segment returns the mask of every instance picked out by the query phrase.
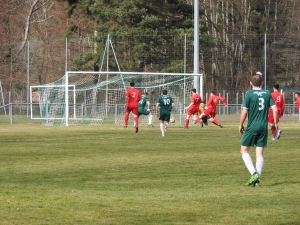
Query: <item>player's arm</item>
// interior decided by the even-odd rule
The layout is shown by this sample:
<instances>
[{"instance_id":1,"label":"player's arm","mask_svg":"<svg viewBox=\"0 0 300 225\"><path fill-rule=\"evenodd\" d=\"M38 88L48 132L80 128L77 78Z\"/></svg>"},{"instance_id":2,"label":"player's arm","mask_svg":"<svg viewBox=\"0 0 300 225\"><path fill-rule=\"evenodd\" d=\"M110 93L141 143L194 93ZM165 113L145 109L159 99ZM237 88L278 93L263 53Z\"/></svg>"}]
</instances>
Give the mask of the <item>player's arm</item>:
<instances>
[{"instance_id":1,"label":"player's arm","mask_svg":"<svg viewBox=\"0 0 300 225\"><path fill-rule=\"evenodd\" d=\"M240 118L239 129L239 133L242 134L244 133L244 127L243 125L245 120L246 120L248 113L248 109L244 108L243 108Z\"/></svg>"},{"instance_id":2,"label":"player's arm","mask_svg":"<svg viewBox=\"0 0 300 225\"><path fill-rule=\"evenodd\" d=\"M194 103L192 102L184 109L188 110L188 108L192 106Z\"/></svg>"},{"instance_id":3,"label":"player's arm","mask_svg":"<svg viewBox=\"0 0 300 225\"><path fill-rule=\"evenodd\" d=\"M226 106L229 104L227 102L224 98L220 97L219 96L219 100L221 100L225 105Z\"/></svg>"},{"instance_id":4,"label":"player's arm","mask_svg":"<svg viewBox=\"0 0 300 225\"><path fill-rule=\"evenodd\" d=\"M159 108L159 103L156 103L156 114L158 118L159 112L158 113Z\"/></svg>"},{"instance_id":5,"label":"player's arm","mask_svg":"<svg viewBox=\"0 0 300 225\"><path fill-rule=\"evenodd\" d=\"M125 101L124 108L126 109L129 97L126 95L125 97Z\"/></svg>"}]
</instances>

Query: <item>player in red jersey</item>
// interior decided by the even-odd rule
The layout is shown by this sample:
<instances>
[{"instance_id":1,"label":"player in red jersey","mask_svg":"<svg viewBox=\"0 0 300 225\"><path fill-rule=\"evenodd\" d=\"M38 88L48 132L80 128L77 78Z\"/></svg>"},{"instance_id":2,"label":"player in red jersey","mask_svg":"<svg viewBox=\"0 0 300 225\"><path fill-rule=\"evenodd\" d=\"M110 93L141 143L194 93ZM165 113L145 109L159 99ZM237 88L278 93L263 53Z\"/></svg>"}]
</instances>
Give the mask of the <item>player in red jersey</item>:
<instances>
[{"instance_id":1,"label":"player in red jersey","mask_svg":"<svg viewBox=\"0 0 300 225\"><path fill-rule=\"evenodd\" d=\"M201 119L206 117L210 116L209 121L210 121L221 128L223 128L221 124L215 119L216 113L216 109L219 101L222 101L227 107L227 102L223 97L217 96L216 96L214 91L212 91L209 99L206 105L207 105L207 108L200 116Z\"/></svg>"},{"instance_id":2,"label":"player in red jersey","mask_svg":"<svg viewBox=\"0 0 300 225\"><path fill-rule=\"evenodd\" d=\"M298 91L296 94L295 92L295 100L294 104L296 104L300 115L300 96Z\"/></svg>"},{"instance_id":3,"label":"player in red jersey","mask_svg":"<svg viewBox=\"0 0 300 225\"><path fill-rule=\"evenodd\" d=\"M190 117L193 115L194 115L194 117L193 119L195 124L198 117L200 103L202 103L202 99L200 95L196 93L196 89L192 89L191 103L186 108L187 112L187 116L185 122L185 127L183 128L187 129L189 124Z\"/></svg>"},{"instance_id":4,"label":"player in red jersey","mask_svg":"<svg viewBox=\"0 0 300 225\"><path fill-rule=\"evenodd\" d=\"M276 83L273 87L273 91L271 94L278 111L278 117L276 122L277 122L278 125L279 119L283 116L285 107L284 104L284 99L282 95L279 91L279 85L277 84ZM280 138L281 132L281 130L275 128L274 125L274 121L273 112L272 108L270 108L268 118L268 122L271 128L272 135L271 140L275 140Z\"/></svg>"},{"instance_id":5,"label":"player in red jersey","mask_svg":"<svg viewBox=\"0 0 300 225\"><path fill-rule=\"evenodd\" d=\"M130 90L129 88L126 92L125 99L125 106L124 106L126 111L124 119L124 127L127 128L128 124L129 117L129 113L132 112L134 118L136 133L138 132L138 101L142 99L142 96L139 90L135 88L135 84L136 83L132 82L130 84Z\"/></svg>"}]
</instances>

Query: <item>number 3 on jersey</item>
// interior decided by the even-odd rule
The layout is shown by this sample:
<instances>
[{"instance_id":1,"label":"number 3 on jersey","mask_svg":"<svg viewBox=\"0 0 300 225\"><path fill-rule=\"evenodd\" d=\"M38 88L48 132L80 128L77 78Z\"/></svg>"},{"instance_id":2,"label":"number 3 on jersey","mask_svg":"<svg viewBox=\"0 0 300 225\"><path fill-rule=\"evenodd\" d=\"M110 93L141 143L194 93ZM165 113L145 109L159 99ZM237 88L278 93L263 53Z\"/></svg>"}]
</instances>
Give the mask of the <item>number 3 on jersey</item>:
<instances>
[{"instance_id":1,"label":"number 3 on jersey","mask_svg":"<svg viewBox=\"0 0 300 225\"><path fill-rule=\"evenodd\" d=\"M259 105L258 110L263 110L264 108L264 99L262 98L257 99L259 100Z\"/></svg>"}]
</instances>

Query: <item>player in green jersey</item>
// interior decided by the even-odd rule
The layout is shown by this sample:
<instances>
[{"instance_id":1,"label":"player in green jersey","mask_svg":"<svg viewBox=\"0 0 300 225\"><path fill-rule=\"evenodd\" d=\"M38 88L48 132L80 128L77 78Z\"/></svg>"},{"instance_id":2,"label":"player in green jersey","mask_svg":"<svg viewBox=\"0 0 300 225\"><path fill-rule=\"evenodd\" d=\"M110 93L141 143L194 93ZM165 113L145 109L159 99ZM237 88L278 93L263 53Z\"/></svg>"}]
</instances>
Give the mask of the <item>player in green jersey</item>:
<instances>
[{"instance_id":1,"label":"player in green jersey","mask_svg":"<svg viewBox=\"0 0 300 225\"><path fill-rule=\"evenodd\" d=\"M162 92L162 96L159 97L156 104L156 113L157 117L159 116L160 123L160 127L163 138L164 137L167 127L168 129L171 113L171 111L174 106L174 103L172 99L168 94L167 96L167 90L163 90Z\"/></svg>"},{"instance_id":2,"label":"player in green jersey","mask_svg":"<svg viewBox=\"0 0 300 225\"><path fill-rule=\"evenodd\" d=\"M148 126L154 127L153 126L152 122L153 120L153 116L150 110L150 102L148 98L148 93L146 92L142 94L142 99L139 101L138 106L138 117L140 117L140 115L144 115L148 116ZM147 106L147 109L144 108Z\"/></svg>"},{"instance_id":3,"label":"player in green jersey","mask_svg":"<svg viewBox=\"0 0 300 225\"><path fill-rule=\"evenodd\" d=\"M247 168L251 175L250 179L247 183L250 187L251 185L255 186L260 184L260 176L261 176L264 163L264 156L263 158L264 149L267 145L268 131L268 116L269 108L271 107L273 111L274 121L273 127L278 129L277 120L277 109L270 92L261 88L263 81L262 75L256 74L251 77L250 85L252 86L252 90L246 92L240 118L239 131L243 135L241 143L241 147L240 151L243 160ZM255 168L251 157L248 152L251 146L256 145L256 166ZM248 115L248 123L245 131L243 125Z\"/></svg>"}]
</instances>

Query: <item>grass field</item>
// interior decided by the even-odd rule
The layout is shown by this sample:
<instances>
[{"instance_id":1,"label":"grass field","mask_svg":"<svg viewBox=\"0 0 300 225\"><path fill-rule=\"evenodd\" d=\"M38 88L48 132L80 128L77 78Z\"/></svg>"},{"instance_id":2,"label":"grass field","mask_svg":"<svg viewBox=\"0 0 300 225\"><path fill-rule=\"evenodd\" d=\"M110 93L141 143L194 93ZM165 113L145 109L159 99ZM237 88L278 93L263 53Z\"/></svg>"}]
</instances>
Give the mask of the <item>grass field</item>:
<instances>
[{"instance_id":1,"label":"grass field","mask_svg":"<svg viewBox=\"0 0 300 225\"><path fill-rule=\"evenodd\" d=\"M299 130L300 123L280 123L283 132L280 140L269 142L265 154L265 165L260 187L249 187L245 185L250 176L239 154L241 136L238 132L238 123L226 122L222 130L211 124L203 128L192 126L187 131L173 123L163 139L157 125L153 128L141 126L139 133L135 133L133 127L125 129L115 125L76 127L44 127L40 125L0 125L0 224L40 225L91 224L119 224L138 225L157 224L161 225L182 224L236 225L245 224L291 225L300 224ZM254 148L250 153L254 157Z\"/></svg>"}]
</instances>

